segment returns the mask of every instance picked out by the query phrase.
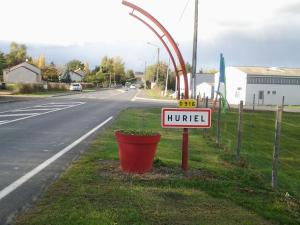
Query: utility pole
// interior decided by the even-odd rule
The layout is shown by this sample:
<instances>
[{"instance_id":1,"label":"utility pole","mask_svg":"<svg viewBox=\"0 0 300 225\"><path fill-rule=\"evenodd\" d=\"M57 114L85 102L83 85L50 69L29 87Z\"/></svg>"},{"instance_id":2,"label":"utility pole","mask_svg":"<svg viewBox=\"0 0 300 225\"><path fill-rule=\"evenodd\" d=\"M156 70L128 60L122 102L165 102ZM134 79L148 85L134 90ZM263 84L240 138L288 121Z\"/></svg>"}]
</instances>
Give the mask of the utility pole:
<instances>
[{"instance_id":1,"label":"utility pole","mask_svg":"<svg viewBox=\"0 0 300 225\"><path fill-rule=\"evenodd\" d=\"M197 58L197 43L198 25L198 0L195 0L195 5L194 30L193 47L192 65L192 83L191 81L192 98L196 99L196 76Z\"/></svg>"},{"instance_id":2,"label":"utility pole","mask_svg":"<svg viewBox=\"0 0 300 225\"><path fill-rule=\"evenodd\" d=\"M157 84L158 86L158 82L159 68L159 61L160 49L158 46L157 51L157 66L156 77L156 81L155 81Z\"/></svg>"},{"instance_id":3,"label":"utility pole","mask_svg":"<svg viewBox=\"0 0 300 225\"><path fill-rule=\"evenodd\" d=\"M147 44L151 45L157 48L157 65L156 74L156 78L155 83L158 84L158 80L159 70L159 63L160 51L160 47L159 46L154 44L150 42L147 42Z\"/></svg>"},{"instance_id":4,"label":"utility pole","mask_svg":"<svg viewBox=\"0 0 300 225\"><path fill-rule=\"evenodd\" d=\"M147 61L145 61L144 75L144 89L146 89L146 77L147 65Z\"/></svg>"},{"instance_id":5,"label":"utility pole","mask_svg":"<svg viewBox=\"0 0 300 225\"><path fill-rule=\"evenodd\" d=\"M170 58L169 58L167 70L166 78L165 91L164 96L168 95L167 94L168 86L168 82L169 70L170 62Z\"/></svg>"}]
</instances>

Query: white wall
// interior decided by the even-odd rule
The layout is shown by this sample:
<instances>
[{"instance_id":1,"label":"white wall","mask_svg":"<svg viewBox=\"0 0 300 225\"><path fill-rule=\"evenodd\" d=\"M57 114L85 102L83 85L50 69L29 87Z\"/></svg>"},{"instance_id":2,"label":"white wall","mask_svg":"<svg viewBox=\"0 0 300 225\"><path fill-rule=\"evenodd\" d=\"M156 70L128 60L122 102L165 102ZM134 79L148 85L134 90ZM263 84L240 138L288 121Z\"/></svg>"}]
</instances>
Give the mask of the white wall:
<instances>
[{"instance_id":1,"label":"white wall","mask_svg":"<svg viewBox=\"0 0 300 225\"><path fill-rule=\"evenodd\" d=\"M37 74L23 67L18 67L20 68L15 69L10 72L5 72L4 75L3 80L4 78L4 82L11 83L41 83L42 77L41 79L41 75L37 75Z\"/></svg>"},{"instance_id":2,"label":"white wall","mask_svg":"<svg viewBox=\"0 0 300 225\"><path fill-rule=\"evenodd\" d=\"M281 104L282 102L282 96L285 96L285 104L292 105L300 105L300 85L289 85L267 84L247 84L246 99L246 104L252 104L253 102L253 94L255 94L255 103L258 104L263 104L261 103L263 102L258 100L259 91L264 91L264 105L272 105ZM276 94L271 93L276 90ZM268 95L268 91L270 92Z\"/></svg>"},{"instance_id":3,"label":"white wall","mask_svg":"<svg viewBox=\"0 0 300 225\"><path fill-rule=\"evenodd\" d=\"M180 75L180 95L185 93L185 86L184 79L183 75ZM190 83L191 81L191 75L189 72L187 75L189 93L189 97L191 97Z\"/></svg>"},{"instance_id":4,"label":"white wall","mask_svg":"<svg viewBox=\"0 0 300 225\"><path fill-rule=\"evenodd\" d=\"M225 71L226 83L226 97L229 104L239 104L242 99L245 103L246 97L246 90L247 78L247 74L234 67L226 67ZM219 76L219 72L215 74L215 90L216 92L218 88Z\"/></svg>"},{"instance_id":5,"label":"white wall","mask_svg":"<svg viewBox=\"0 0 300 225\"><path fill-rule=\"evenodd\" d=\"M83 78L79 75L71 71L70 72L70 77L71 81L78 82L80 82L82 79Z\"/></svg>"},{"instance_id":6,"label":"white wall","mask_svg":"<svg viewBox=\"0 0 300 225\"><path fill-rule=\"evenodd\" d=\"M196 94L199 95L199 93L201 98L204 97L204 96L210 98L208 99L212 99L213 95L212 97L212 85L209 84L205 82L203 83L202 83L196 86Z\"/></svg>"}]
</instances>

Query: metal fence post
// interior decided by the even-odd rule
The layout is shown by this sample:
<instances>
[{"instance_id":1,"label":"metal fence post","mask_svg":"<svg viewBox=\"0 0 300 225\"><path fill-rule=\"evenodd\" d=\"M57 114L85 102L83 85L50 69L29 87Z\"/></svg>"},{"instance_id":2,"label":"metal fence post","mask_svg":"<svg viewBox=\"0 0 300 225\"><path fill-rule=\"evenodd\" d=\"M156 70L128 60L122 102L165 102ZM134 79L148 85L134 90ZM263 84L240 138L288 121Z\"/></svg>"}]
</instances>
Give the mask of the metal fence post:
<instances>
[{"instance_id":1,"label":"metal fence post","mask_svg":"<svg viewBox=\"0 0 300 225\"><path fill-rule=\"evenodd\" d=\"M253 112L255 109L255 94L253 94Z\"/></svg>"},{"instance_id":2,"label":"metal fence post","mask_svg":"<svg viewBox=\"0 0 300 225\"><path fill-rule=\"evenodd\" d=\"M273 153L272 172L272 188L275 189L277 188L278 182L278 167L280 148L280 142L281 130L282 114L283 112L282 107L276 106L278 107L277 109L275 127L275 136Z\"/></svg>"},{"instance_id":3,"label":"metal fence post","mask_svg":"<svg viewBox=\"0 0 300 225\"><path fill-rule=\"evenodd\" d=\"M237 143L236 154L237 160L240 160L240 151L242 138L243 120L243 101L240 101L239 110L239 116L237 128Z\"/></svg>"},{"instance_id":4,"label":"metal fence post","mask_svg":"<svg viewBox=\"0 0 300 225\"><path fill-rule=\"evenodd\" d=\"M208 96L206 96L205 101L205 108L208 108ZM207 129L203 129L203 135L204 137L207 133Z\"/></svg>"},{"instance_id":5,"label":"metal fence post","mask_svg":"<svg viewBox=\"0 0 300 225\"><path fill-rule=\"evenodd\" d=\"M220 128L221 120L221 104L222 106L221 102L221 98L220 96L219 101L218 113L217 126L217 143L219 147L220 145L221 133L220 129L222 128Z\"/></svg>"}]
</instances>

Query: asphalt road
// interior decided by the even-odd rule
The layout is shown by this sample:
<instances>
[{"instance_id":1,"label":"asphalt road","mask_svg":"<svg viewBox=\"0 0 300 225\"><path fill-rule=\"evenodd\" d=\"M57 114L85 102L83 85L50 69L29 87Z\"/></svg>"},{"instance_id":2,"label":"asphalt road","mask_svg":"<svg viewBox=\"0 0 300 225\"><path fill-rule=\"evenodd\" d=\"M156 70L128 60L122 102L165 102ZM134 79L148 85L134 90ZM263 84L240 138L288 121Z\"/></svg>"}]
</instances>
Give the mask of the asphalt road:
<instances>
[{"instance_id":1,"label":"asphalt road","mask_svg":"<svg viewBox=\"0 0 300 225\"><path fill-rule=\"evenodd\" d=\"M73 160L79 157L81 153L85 151L89 142L107 126L112 122L114 117L123 109L129 107L161 106L166 104L161 102L137 100L135 97L138 91L134 90L124 91L120 90L108 90L103 91L51 98L10 103L0 104L0 224L9 224L17 213L31 206L38 198L49 186L68 166Z\"/></svg>"}]
</instances>

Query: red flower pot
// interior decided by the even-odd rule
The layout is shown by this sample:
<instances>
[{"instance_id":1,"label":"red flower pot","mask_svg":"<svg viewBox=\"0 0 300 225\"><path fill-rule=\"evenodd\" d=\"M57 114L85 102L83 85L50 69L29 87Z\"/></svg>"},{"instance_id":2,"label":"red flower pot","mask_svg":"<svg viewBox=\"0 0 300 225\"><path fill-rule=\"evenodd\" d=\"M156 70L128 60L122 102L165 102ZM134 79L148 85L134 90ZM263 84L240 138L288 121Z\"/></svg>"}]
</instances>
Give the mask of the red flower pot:
<instances>
[{"instance_id":1,"label":"red flower pot","mask_svg":"<svg viewBox=\"0 0 300 225\"><path fill-rule=\"evenodd\" d=\"M154 157L156 150L157 145L160 140L160 134L157 134L149 136L143 136L137 135L125 134L120 131L116 131L115 134L117 141L119 149L119 157L122 170L126 172L135 173L144 173L151 170Z\"/></svg>"}]
</instances>

